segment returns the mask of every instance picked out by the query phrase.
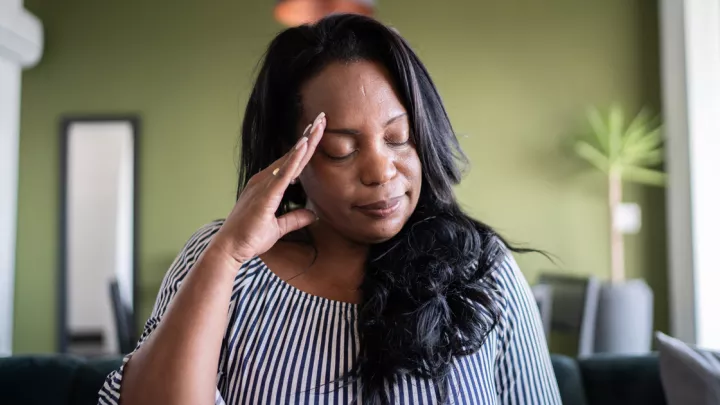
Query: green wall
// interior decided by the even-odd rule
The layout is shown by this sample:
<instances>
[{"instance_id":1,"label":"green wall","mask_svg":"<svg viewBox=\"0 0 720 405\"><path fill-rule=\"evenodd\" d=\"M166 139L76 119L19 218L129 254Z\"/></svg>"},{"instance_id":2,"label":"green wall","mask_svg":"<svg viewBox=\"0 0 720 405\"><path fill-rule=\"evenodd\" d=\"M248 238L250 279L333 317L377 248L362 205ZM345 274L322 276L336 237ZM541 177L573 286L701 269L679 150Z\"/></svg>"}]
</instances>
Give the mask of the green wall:
<instances>
[{"instance_id":1,"label":"green wall","mask_svg":"<svg viewBox=\"0 0 720 405\"><path fill-rule=\"evenodd\" d=\"M50 352L55 350L58 210L58 121L63 114L119 113L138 112L142 118L140 169L140 227L141 318L148 316L163 274L185 239L202 223L225 215L233 205L239 128L256 61L279 26L271 20L273 0L222 2L181 1L170 3L133 0L107 2L26 0L26 6L45 23L46 51L40 64L23 75L14 345L15 352ZM520 263L531 282L540 271L551 270L608 276L610 266L604 179L563 154L561 140L581 127L586 104L604 105L617 100L632 108L645 104L659 108L657 7L654 1L616 0L534 2L390 0L380 2L379 18L399 29L413 44L434 77L473 166L458 194L468 210L513 240L552 252L561 259L557 266L536 255L520 256ZM667 329L664 199L662 190L627 187L628 198L644 205L644 231L626 239L630 274L648 279L656 294L658 328Z\"/></svg>"}]
</instances>

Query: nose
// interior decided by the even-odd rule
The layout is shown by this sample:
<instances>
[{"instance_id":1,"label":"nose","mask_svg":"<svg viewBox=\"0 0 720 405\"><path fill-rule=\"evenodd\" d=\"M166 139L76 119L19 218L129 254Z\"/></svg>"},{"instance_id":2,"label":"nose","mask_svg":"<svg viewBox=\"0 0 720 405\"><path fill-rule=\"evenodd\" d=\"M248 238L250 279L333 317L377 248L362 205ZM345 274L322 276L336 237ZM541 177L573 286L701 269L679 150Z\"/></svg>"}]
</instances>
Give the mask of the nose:
<instances>
[{"instance_id":1,"label":"nose","mask_svg":"<svg viewBox=\"0 0 720 405\"><path fill-rule=\"evenodd\" d=\"M362 160L360 170L362 183L367 186L381 186L387 183L395 177L397 173L397 169L395 163L395 156L381 148L373 148L366 151L365 155Z\"/></svg>"}]
</instances>

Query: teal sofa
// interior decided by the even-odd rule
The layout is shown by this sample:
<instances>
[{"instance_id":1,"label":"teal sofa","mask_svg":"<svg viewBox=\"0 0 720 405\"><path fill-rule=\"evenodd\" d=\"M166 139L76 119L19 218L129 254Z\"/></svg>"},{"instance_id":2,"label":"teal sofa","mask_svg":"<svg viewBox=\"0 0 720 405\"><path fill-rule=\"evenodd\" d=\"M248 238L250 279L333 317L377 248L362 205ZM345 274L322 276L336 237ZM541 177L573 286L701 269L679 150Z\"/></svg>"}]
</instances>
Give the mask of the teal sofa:
<instances>
[{"instance_id":1,"label":"teal sofa","mask_svg":"<svg viewBox=\"0 0 720 405\"><path fill-rule=\"evenodd\" d=\"M559 355L553 355L552 360L564 405L666 405L659 374L658 360L655 355L636 357L597 356L589 359L577 360ZM20 356L0 359L0 404L27 405L45 404L70 405L90 405L96 403L97 393L107 374L120 365L120 359L85 360L66 356Z\"/></svg>"}]
</instances>

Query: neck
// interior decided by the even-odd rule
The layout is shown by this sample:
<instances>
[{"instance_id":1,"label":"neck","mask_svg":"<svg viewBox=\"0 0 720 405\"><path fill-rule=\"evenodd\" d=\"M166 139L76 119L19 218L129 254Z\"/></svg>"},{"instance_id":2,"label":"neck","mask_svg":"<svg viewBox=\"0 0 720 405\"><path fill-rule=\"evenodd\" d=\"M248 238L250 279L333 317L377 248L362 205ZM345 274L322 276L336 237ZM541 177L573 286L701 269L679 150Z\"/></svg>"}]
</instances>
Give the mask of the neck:
<instances>
[{"instance_id":1,"label":"neck","mask_svg":"<svg viewBox=\"0 0 720 405\"><path fill-rule=\"evenodd\" d=\"M366 259L368 254L369 246L351 241L341 235L329 224L321 220L309 228L318 253L317 258L310 270L319 278L340 288L351 290L355 290L359 288L364 276Z\"/></svg>"}]
</instances>

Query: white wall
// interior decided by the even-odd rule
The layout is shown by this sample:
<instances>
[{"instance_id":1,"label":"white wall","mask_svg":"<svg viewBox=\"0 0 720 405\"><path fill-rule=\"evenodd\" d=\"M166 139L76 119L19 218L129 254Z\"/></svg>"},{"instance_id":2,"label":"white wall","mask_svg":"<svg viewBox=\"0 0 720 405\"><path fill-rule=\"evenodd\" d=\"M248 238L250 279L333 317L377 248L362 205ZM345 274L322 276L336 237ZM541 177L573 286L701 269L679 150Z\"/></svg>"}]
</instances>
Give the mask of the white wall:
<instances>
[{"instance_id":1,"label":"white wall","mask_svg":"<svg viewBox=\"0 0 720 405\"><path fill-rule=\"evenodd\" d=\"M67 202L67 270L68 328L70 332L101 330L106 338L105 352L117 353L117 343L112 304L109 294L109 281L117 278L125 300L129 303L132 283L132 163L132 129L129 124L76 123L69 128Z\"/></svg>"},{"instance_id":2,"label":"white wall","mask_svg":"<svg viewBox=\"0 0 720 405\"><path fill-rule=\"evenodd\" d=\"M119 151L120 155L118 183L117 184L119 198L116 219L116 259L115 270L122 299L129 308L133 308L133 277L134 207L134 150L132 130L129 125L123 125L127 134L120 139L121 146Z\"/></svg>"},{"instance_id":3,"label":"white wall","mask_svg":"<svg viewBox=\"0 0 720 405\"><path fill-rule=\"evenodd\" d=\"M19 127L21 76L21 69L36 64L42 52L42 27L38 20L22 9L22 0L0 0L0 356L10 355L12 351L12 340L16 231L19 137Z\"/></svg>"},{"instance_id":4,"label":"white wall","mask_svg":"<svg viewBox=\"0 0 720 405\"><path fill-rule=\"evenodd\" d=\"M20 67L14 63L0 57L0 114L0 356L10 355L12 348L12 335L14 288L14 270L17 200L19 129L19 107L21 76Z\"/></svg>"},{"instance_id":5,"label":"white wall","mask_svg":"<svg viewBox=\"0 0 720 405\"><path fill-rule=\"evenodd\" d=\"M690 177L693 226L696 316L697 343L701 346L720 350L720 295L717 290L720 285L720 256L717 249L720 242L720 53L720 0L693 0L686 3L686 61L688 91L689 121Z\"/></svg>"},{"instance_id":6,"label":"white wall","mask_svg":"<svg viewBox=\"0 0 720 405\"><path fill-rule=\"evenodd\" d=\"M720 241L720 122L720 0L662 0L660 12L664 117L666 122L667 152L667 167L669 175L669 186L667 190L668 210L671 317L672 334L683 340L713 349L720 349L720 324L717 320L720 309L720 295L716 292L720 283L720 257L717 246Z\"/></svg>"}]
</instances>

